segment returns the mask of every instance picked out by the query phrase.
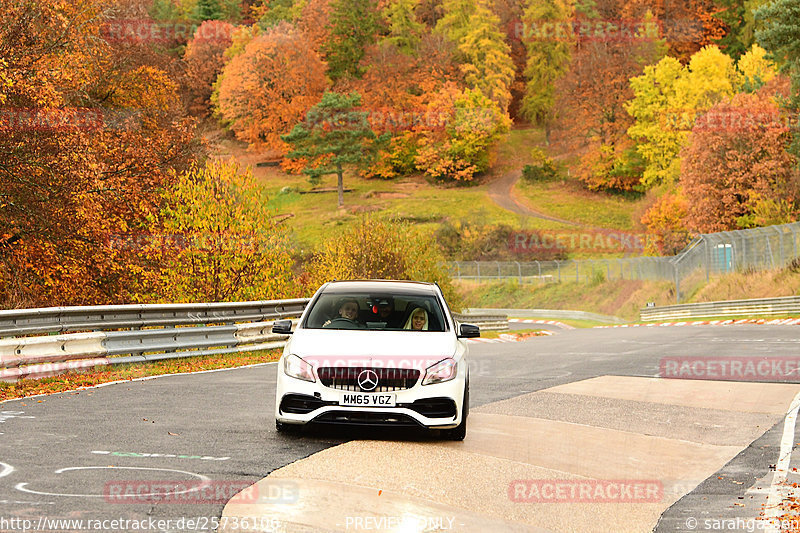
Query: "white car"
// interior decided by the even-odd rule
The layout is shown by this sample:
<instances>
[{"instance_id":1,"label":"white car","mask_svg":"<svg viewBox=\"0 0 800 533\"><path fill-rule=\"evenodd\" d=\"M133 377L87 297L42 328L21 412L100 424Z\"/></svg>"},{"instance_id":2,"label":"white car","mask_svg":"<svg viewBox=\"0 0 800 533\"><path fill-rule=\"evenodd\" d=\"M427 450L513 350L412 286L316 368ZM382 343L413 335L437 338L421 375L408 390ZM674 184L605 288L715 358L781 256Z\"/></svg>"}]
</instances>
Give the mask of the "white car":
<instances>
[{"instance_id":1,"label":"white car","mask_svg":"<svg viewBox=\"0 0 800 533\"><path fill-rule=\"evenodd\" d=\"M464 440L469 406L469 370L466 358L468 350L465 338L480 336L479 328L470 324L455 324L438 284L404 281L335 281L323 285L312 298L293 333L291 321L276 321L272 329L276 333L292 334L278 363L275 417L278 431L306 423L376 426L409 426L440 430L447 439Z\"/></svg>"}]
</instances>

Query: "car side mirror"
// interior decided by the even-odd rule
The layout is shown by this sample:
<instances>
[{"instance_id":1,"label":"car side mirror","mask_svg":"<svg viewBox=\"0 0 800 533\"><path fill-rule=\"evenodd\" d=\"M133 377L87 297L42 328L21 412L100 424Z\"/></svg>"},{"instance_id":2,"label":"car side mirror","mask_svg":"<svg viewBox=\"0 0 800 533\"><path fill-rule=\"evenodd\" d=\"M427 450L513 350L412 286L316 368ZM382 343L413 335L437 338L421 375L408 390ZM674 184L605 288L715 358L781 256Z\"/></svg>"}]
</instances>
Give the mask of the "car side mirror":
<instances>
[{"instance_id":1,"label":"car side mirror","mask_svg":"<svg viewBox=\"0 0 800 533\"><path fill-rule=\"evenodd\" d=\"M292 334L292 320L280 320L273 322L272 333L281 334Z\"/></svg>"},{"instance_id":2,"label":"car side mirror","mask_svg":"<svg viewBox=\"0 0 800 533\"><path fill-rule=\"evenodd\" d=\"M460 324L458 338L475 338L480 337L480 328L477 326L469 324Z\"/></svg>"}]
</instances>

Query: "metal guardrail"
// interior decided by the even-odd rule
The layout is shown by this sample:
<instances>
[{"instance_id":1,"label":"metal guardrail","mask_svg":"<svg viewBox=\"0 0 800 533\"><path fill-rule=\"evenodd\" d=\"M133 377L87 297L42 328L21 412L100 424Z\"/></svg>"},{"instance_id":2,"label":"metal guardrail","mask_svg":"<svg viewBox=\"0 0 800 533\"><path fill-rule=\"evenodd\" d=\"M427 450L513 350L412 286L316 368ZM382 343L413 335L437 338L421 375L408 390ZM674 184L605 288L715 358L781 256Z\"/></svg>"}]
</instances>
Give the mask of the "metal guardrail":
<instances>
[{"instance_id":1,"label":"metal guardrail","mask_svg":"<svg viewBox=\"0 0 800 533\"><path fill-rule=\"evenodd\" d=\"M453 318L456 323L467 323L479 326L481 330L490 331L508 330L508 315L482 313L468 314L464 314L452 313Z\"/></svg>"},{"instance_id":2,"label":"metal guardrail","mask_svg":"<svg viewBox=\"0 0 800 533\"><path fill-rule=\"evenodd\" d=\"M151 304L69 307L59 307L31 309L0 310L0 337L72 331L103 331L126 328L159 327L185 325L200 325L216 323L254 322L287 317L298 316L308 303L310 299L291 299L243 302L168 304Z\"/></svg>"},{"instance_id":3,"label":"metal guardrail","mask_svg":"<svg viewBox=\"0 0 800 533\"><path fill-rule=\"evenodd\" d=\"M640 310L641 321L669 320L706 317L751 315L756 316L770 316L788 314L800 314L800 296L792 296L788 297L721 301L644 308Z\"/></svg>"},{"instance_id":4,"label":"metal guardrail","mask_svg":"<svg viewBox=\"0 0 800 533\"><path fill-rule=\"evenodd\" d=\"M465 310L469 313L482 314L501 313L509 316L521 318L564 319L588 320L608 323L626 323L624 319L618 317L588 312L571 310L537 309L486 308L472 308Z\"/></svg>"},{"instance_id":5,"label":"metal guardrail","mask_svg":"<svg viewBox=\"0 0 800 533\"><path fill-rule=\"evenodd\" d=\"M209 355L272 349L284 346L287 336L272 334L272 321L262 320L296 317L302 313L310 299L294 299L231 303L162 304L74 307L10 310L0 311L0 338L0 361L0 380L13 380L25 377L44 377L73 369ZM508 329L507 316L454 315L454 319L476 324L485 329ZM88 332L38 336L21 336L29 334L87 330L93 330Z\"/></svg>"}]
</instances>

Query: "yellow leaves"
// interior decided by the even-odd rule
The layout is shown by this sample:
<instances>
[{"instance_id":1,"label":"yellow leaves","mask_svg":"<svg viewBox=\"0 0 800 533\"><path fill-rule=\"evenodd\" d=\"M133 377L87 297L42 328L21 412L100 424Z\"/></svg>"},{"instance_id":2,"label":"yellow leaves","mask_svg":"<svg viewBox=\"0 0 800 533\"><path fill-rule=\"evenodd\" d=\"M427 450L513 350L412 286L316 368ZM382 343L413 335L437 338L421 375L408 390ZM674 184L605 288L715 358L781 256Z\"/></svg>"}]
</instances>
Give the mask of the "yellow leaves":
<instances>
[{"instance_id":1,"label":"yellow leaves","mask_svg":"<svg viewBox=\"0 0 800 533\"><path fill-rule=\"evenodd\" d=\"M153 291L170 301L207 301L265 299L283 297L295 293L290 267L291 262L284 228L274 223L266 196L249 169L241 169L234 161L210 160L204 167L196 168L182 175L174 188L166 192L168 207L164 212L162 238L155 240L151 253L163 257L164 267L160 275L153 282Z\"/></svg>"},{"instance_id":2,"label":"yellow leaves","mask_svg":"<svg viewBox=\"0 0 800 533\"><path fill-rule=\"evenodd\" d=\"M111 100L115 106L127 108L146 108L161 111L166 111L178 102L178 86L164 71L156 67L148 66L142 66L133 70L123 73L117 81L117 86L114 91Z\"/></svg>"},{"instance_id":3,"label":"yellow leaves","mask_svg":"<svg viewBox=\"0 0 800 533\"><path fill-rule=\"evenodd\" d=\"M748 52L741 56L737 64L741 85L754 88L761 84L766 84L777 75L777 67L774 62L766 58L766 51L755 43Z\"/></svg>"}]
</instances>

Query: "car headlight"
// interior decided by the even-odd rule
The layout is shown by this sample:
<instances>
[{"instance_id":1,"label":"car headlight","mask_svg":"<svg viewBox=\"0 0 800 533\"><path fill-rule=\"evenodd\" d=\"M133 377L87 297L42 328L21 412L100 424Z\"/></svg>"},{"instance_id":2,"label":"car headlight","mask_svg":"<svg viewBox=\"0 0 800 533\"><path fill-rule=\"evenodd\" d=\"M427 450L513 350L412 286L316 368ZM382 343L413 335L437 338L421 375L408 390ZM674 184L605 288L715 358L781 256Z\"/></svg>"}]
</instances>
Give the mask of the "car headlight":
<instances>
[{"instance_id":1,"label":"car headlight","mask_svg":"<svg viewBox=\"0 0 800 533\"><path fill-rule=\"evenodd\" d=\"M312 365L307 362L298 356L291 354L284 359L284 373L289 376L294 378L312 382L315 382Z\"/></svg>"},{"instance_id":2,"label":"car headlight","mask_svg":"<svg viewBox=\"0 0 800 533\"><path fill-rule=\"evenodd\" d=\"M455 360L450 358L441 361L427 368L421 385L435 384L445 382L454 379L457 374L457 364Z\"/></svg>"}]
</instances>

